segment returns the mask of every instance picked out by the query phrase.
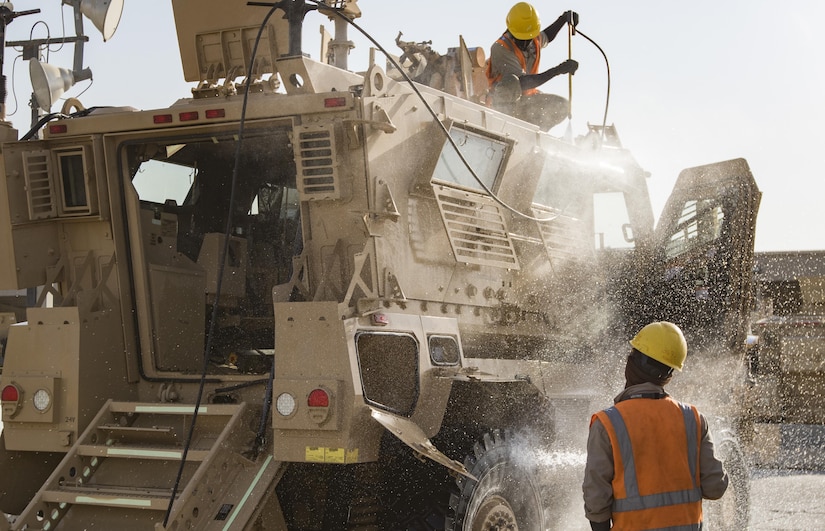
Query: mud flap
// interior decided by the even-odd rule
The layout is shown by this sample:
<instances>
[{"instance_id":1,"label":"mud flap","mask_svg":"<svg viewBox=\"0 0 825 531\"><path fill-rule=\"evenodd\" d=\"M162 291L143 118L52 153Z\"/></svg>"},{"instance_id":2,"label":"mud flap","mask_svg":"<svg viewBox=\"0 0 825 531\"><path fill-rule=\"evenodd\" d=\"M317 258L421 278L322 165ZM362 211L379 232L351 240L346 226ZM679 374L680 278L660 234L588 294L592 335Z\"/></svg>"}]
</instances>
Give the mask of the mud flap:
<instances>
[{"instance_id":1,"label":"mud flap","mask_svg":"<svg viewBox=\"0 0 825 531\"><path fill-rule=\"evenodd\" d=\"M474 481L478 480L459 462L451 459L439 451L426 436L419 426L410 420L378 409L370 406L372 417L394 435L417 453L450 469Z\"/></svg>"}]
</instances>

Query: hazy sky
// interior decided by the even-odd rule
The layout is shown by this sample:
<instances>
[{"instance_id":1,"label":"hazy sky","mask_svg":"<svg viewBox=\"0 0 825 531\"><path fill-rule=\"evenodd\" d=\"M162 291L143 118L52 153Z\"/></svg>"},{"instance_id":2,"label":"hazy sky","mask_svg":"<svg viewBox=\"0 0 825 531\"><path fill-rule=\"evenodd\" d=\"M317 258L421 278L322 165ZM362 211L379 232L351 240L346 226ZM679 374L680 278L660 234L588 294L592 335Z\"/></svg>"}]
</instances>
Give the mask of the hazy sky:
<instances>
[{"instance_id":1,"label":"hazy sky","mask_svg":"<svg viewBox=\"0 0 825 531\"><path fill-rule=\"evenodd\" d=\"M546 26L568 8L580 13L580 29L603 48L610 62L611 84L608 123L615 124L624 145L651 175L649 183L657 215L682 168L740 157L746 158L763 193L757 228L756 250L825 249L825 224L822 205L825 201L825 171L818 158L825 152L825 103L825 32L825 0L695 0L689 3L666 0L568 0L567 2L534 2ZM94 82L81 81L64 96L78 97L85 106L122 105L141 109L160 108L189 95L192 85L182 80L170 0L127 0L118 33L106 44L89 21L84 22L87 36L84 65L93 69ZM489 54L489 45L501 34L511 2L458 0L359 0L363 16L355 21L391 52L400 53L393 41L400 30L408 41L431 41L434 49L441 52L457 45L462 34L469 47L482 47ZM602 123L607 85L605 62L596 48L581 37L573 38L572 55L581 65L574 79L572 130L583 135L588 123ZM40 8L42 14L16 18L7 29L7 42L63 35L60 0L15 0L15 11ZM22 133L30 124L28 67L14 50L6 49L4 71L8 78L8 117ZM319 25L334 26L327 18L311 12L304 27L305 51L317 59ZM543 53L542 64L545 69L567 58L569 46L564 32ZM350 69L361 70L367 63L368 43L353 29L350 36L357 46L350 56ZM50 53L48 63L71 68L71 45ZM542 91L568 96L567 77L544 84ZM73 31L70 7L63 7L67 32ZM566 122L552 132L561 136L567 127Z\"/></svg>"}]
</instances>

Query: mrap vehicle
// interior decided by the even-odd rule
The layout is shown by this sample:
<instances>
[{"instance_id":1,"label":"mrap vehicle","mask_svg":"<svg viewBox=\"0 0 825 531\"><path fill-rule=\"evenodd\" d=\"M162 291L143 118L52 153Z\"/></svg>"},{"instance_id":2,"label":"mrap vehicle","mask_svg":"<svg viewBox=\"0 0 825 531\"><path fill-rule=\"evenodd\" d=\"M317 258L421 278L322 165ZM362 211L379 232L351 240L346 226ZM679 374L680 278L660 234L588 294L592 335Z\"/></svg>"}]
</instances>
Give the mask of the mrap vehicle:
<instances>
[{"instance_id":1,"label":"mrap vehicle","mask_svg":"<svg viewBox=\"0 0 825 531\"><path fill-rule=\"evenodd\" d=\"M462 46L426 64L442 74L426 76L432 84L395 79L406 68L383 69L374 59L361 74L346 70L346 21L361 14L354 1L322 4L285 0L270 8L215 0L173 0L185 78L196 84L191 97L157 110L71 106L42 127L42 140L6 128L0 167L0 290L38 290L37 302L9 329L2 375L2 441L0 456L0 506L12 529L354 529L549 529L560 516L548 505L554 478L538 476L534 455L586 433L590 413L607 405L620 376L629 337L650 319L671 319L686 331L693 360L740 357L746 341L756 211L760 195L746 162L738 159L684 169L656 227L644 171L606 123L571 141L483 105L477 88L483 52ZM747 520L747 477L730 425L723 424L716 439L734 480L718 511L723 526L742 528ZM336 34L323 61L312 60L300 51L302 19L316 8L336 21Z\"/></svg>"}]
</instances>

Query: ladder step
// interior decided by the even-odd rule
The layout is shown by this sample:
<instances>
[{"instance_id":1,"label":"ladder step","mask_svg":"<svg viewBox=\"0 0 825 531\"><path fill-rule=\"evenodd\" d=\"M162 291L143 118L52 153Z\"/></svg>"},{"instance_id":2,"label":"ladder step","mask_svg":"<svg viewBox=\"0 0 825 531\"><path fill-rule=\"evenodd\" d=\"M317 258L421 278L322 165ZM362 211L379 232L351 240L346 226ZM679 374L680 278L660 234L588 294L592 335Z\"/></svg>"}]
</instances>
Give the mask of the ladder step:
<instances>
[{"instance_id":1,"label":"ladder step","mask_svg":"<svg viewBox=\"0 0 825 531\"><path fill-rule=\"evenodd\" d=\"M120 413L147 413L177 415L190 415L194 413L195 407L191 404L154 403L111 402L109 406L109 411ZM238 410L238 406L234 404L208 404L199 406L198 415L232 415Z\"/></svg>"},{"instance_id":2,"label":"ladder step","mask_svg":"<svg viewBox=\"0 0 825 531\"><path fill-rule=\"evenodd\" d=\"M157 489L141 491L139 495L132 491L123 491L73 488L72 490L52 490L42 492L42 501L49 503L64 503L72 505L79 505L126 508L154 510L166 510L168 507L170 491Z\"/></svg>"},{"instance_id":3,"label":"ladder step","mask_svg":"<svg viewBox=\"0 0 825 531\"><path fill-rule=\"evenodd\" d=\"M174 434L173 428L168 426L152 426L148 427L136 426L123 426L115 424L102 424L97 427L98 430L115 433L132 434L150 434L167 435Z\"/></svg>"},{"instance_id":4,"label":"ladder step","mask_svg":"<svg viewBox=\"0 0 825 531\"><path fill-rule=\"evenodd\" d=\"M183 449L163 448L157 448L134 446L111 446L89 445L79 445L77 448L77 454L83 456L133 458L137 458L159 460L178 460L182 459L183 453ZM187 452L186 461L200 462L206 459L209 454L210 450L195 450L191 449Z\"/></svg>"}]
</instances>

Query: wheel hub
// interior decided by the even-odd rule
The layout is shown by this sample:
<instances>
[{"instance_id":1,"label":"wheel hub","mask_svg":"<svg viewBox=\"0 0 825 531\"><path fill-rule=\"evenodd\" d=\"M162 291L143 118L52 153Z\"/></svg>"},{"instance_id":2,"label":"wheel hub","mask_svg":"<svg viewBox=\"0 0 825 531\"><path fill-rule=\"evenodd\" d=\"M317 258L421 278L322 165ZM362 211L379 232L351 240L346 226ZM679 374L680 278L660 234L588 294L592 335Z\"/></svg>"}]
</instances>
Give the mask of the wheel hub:
<instances>
[{"instance_id":1,"label":"wheel hub","mask_svg":"<svg viewBox=\"0 0 825 531\"><path fill-rule=\"evenodd\" d=\"M484 501L479 508L473 523L472 531L518 531L518 526L514 511L505 498L497 495L494 495Z\"/></svg>"}]
</instances>

